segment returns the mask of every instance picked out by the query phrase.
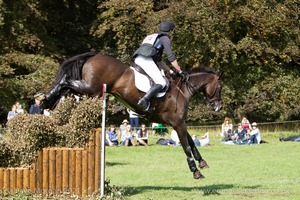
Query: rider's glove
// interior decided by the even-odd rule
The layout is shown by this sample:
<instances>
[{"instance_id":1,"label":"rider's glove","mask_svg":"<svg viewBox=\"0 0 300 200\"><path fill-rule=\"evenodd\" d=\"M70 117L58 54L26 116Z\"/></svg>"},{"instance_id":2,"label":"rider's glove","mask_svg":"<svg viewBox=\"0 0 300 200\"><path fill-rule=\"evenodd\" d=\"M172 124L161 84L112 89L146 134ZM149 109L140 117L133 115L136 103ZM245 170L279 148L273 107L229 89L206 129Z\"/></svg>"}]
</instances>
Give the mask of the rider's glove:
<instances>
[{"instance_id":1,"label":"rider's glove","mask_svg":"<svg viewBox=\"0 0 300 200\"><path fill-rule=\"evenodd\" d=\"M182 79L183 82L187 81L189 77L189 74L186 72L181 71L181 73L179 73L179 75Z\"/></svg>"},{"instance_id":2,"label":"rider's glove","mask_svg":"<svg viewBox=\"0 0 300 200\"><path fill-rule=\"evenodd\" d=\"M178 76L177 72L174 72L169 75L173 78L171 79L176 79Z\"/></svg>"}]
</instances>

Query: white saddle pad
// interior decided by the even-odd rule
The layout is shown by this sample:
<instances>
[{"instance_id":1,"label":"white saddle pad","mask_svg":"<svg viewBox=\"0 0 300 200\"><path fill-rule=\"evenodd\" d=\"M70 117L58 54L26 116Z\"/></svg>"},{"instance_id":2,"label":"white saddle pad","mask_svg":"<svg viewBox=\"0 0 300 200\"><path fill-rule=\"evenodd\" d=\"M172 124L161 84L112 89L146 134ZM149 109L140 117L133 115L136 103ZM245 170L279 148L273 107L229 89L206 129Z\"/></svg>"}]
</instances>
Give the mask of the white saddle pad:
<instances>
[{"instance_id":1,"label":"white saddle pad","mask_svg":"<svg viewBox=\"0 0 300 200\"><path fill-rule=\"evenodd\" d=\"M151 87L150 82L150 81L147 76L144 75L137 71L132 67L130 67L134 72L135 81L135 85L137 88L139 90L146 93L147 92L149 91ZM166 92L161 92L157 94L156 97L160 97L164 96ZM165 76L163 69L162 71L161 69L162 76L166 77Z\"/></svg>"}]
</instances>

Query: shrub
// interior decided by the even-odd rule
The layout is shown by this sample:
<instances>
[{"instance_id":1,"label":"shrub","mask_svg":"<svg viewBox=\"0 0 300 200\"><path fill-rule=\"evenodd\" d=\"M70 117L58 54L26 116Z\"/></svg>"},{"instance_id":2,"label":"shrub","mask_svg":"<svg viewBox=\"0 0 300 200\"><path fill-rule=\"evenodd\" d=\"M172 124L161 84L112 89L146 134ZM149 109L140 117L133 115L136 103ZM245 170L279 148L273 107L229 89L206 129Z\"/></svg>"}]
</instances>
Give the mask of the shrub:
<instances>
[{"instance_id":1,"label":"shrub","mask_svg":"<svg viewBox=\"0 0 300 200\"><path fill-rule=\"evenodd\" d=\"M83 100L77 103L70 98L67 98L58 105L57 109L53 111L51 118L43 115L32 115L28 114L18 115L8 122L6 131L4 133L3 139L0 140L1 149L0 150L0 167L28 166L36 159L37 153L39 150L45 147L63 146L70 147L84 147L89 137L89 133L91 129L99 127L101 123L102 109L102 103L95 99L83 97Z\"/></svg>"}]
</instances>

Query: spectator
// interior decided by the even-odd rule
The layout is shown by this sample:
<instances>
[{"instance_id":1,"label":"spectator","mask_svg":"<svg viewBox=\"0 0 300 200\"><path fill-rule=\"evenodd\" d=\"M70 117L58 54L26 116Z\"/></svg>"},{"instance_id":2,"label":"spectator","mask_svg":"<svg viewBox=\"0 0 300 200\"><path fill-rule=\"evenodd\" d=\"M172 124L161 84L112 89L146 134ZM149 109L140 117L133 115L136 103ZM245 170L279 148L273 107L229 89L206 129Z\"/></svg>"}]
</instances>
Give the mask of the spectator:
<instances>
[{"instance_id":1,"label":"spectator","mask_svg":"<svg viewBox=\"0 0 300 200\"><path fill-rule=\"evenodd\" d=\"M254 122L252 124L252 129L249 135L248 141L247 144L260 144L261 138L260 131L257 126L257 124L258 123Z\"/></svg>"},{"instance_id":2,"label":"spectator","mask_svg":"<svg viewBox=\"0 0 300 200\"><path fill-rule=\"evenodd\" d=\"M11 120L13 118L18 114L16 110L16 105L14 104L11 109L11 111L9 111L7 117L7 121Z\"/></svg>"},{"instance_id":3,"label":"spectator","mask_svg":"<svg viewBox=\"0 0 300 200\"><path fill-rule=\"evenodd\" d=\"M132 134L131 126L129 125L127 125L126 128L126 130L122 132L121 133L121 142L123 146L135 146L134 138Z\"/></svg>"},{"instance_id":4,"label":"spectator","mask_svg":"<svg viewBox=\"0 0 300 200\"><path fill-rule=\"evenodd\" d=\"M196 135L192 135L192 138L194 142L195 146L200 146L200 142Z\"/></svg>"},{"instance_id":5,"label":"spectator","mask_svg":"<svg viewBox=\"0 0 300 200\"><path fill-rule=\"evenodd\" d=\"M229 117L225 117L224 121L221 127L222 128L222 132L220 134L223 138L222 142L223 141L226 141L231 140L231 135L233 128L233 126Z\"/></svg>"},{"instance_id":6,"label":"spectator","mask_svg":"<svg viewBox=\"0 0 300 200\"><path fill-rule=\"evenodd\" d=\"M132 132L133 131L137 132L139 129L139 118L137 113L129 109L127 109L127 111L129 114L129 121L132 128Z\"/></svg>"},{"instance_id":7,"label":"spectator","mask_svg":"<svg viewBox=\"0 0 300 200\"><path fill-rule=\"evenodd\" d=\"M24 109L23 111L22 106L19 101L17 101L15 102L16 108L16 112L19 114L24 114Z\"/></svg>"},{"instance_id":8,"label":"spectator","mask_svg":"<svg viewBox=\"0 0 300 200\"><path fill-rule=\"evenodd\" d=\"M176 146L176 143L171 139L169 139L161 138L157 140L156 144L158 144L164 146Z\"/></svg>"},{"instance_id":9,"label":"spectator","mask_svg":"<svg viewBox=\"0 0 300 200\"><path fill-rule=\"evenodd\" d=\"M29 114L43 114L43 110L40 106L40 103L43 98L44 98L43 94L39 93L40 94L36 94L34 97L35 99L35 103L31 105L29 112Z\"/></svg>"},{"instance_id":10,"label":"spectator","mask_svg":"<svg viewBox=\"0 0 300 200\"><path fill-rule=\"evenodd\" d=\"M282 137L279 138L279 141L289 141L300 142L300 135L296 135L298 136L292 136L284 138Z\"/></svg>"},{"instance_id":11,"label":"spectator","mask_svg":"<svg viewBox=\"0 0 300 200\"><path fill-rule=\"evenodd\" d=\"M251 126L251 125L248 119L244 116L242 119L241 123L243 128L245 128L247 131L248 132L252 129Z\"/></svg>"},{"instance_id":12,"label":"spectator","mask_svg":"<svg viewBox=\"0 0 300 200\"><path fill-rule=\"evenodd\" d=\"M122 122L122 123L119 128L119 136L121 136L122 132L126 131L126 128L129 123L127 119L124 119Z\"/></svg>"},{"instance_id":13,"label":"spectator","mask_svg":"<svg viewBox=\"0 0 300 200\"><path fill-rule=\"evenodd\" d=\"M247 142L247 132L246 128L244 128L242 127L242 123L239 123L237 129L232 133L234 134L233 137L232 137L234 141L238 144L246 144Z\"/></svg>"},{"instance_id":14,"label":"spectator","mask_svg":"<svg viewBox=\"0 0 300 200\"><path fill-rule=\"evenodd\" d=\"M201 137L200 141L199 139L200 145L201 146L208 146L210 142L209 136L209 132L207 132L202 136Z\"/></svg>"},{"instance_id":15,"label":"spectator","mask_svg":"<svg viewBox=\"0 0 300 200\"><path fill-rule=\"evenodd\" d=\"M158 133L163 136L165 133L168 133L168 129L163 125L165 124L159 123L152 123L152 128L155 132L156 135Z\"/></svg>"},{"instance_id":16,"label":"spectator","mask_svg":"<svg viewBox=\"0 0 300 200\"><path fill-rule=\"evenodd\" d=\"M145 124L142 124L141 129L140 128L137 132L137 143L138 145L142 145L147 146L148 144L148 131Z\"/></svg>"},{"instance_id":17,"label":"spectator","mask_svg":"<svg viewBox=\"0 0 300 200\"><path fill-rule=\"evenodd\" d=\"M116 126L113 124L111 124L108 129L107 133L106 134L106 139L105 144L108 146L118 146L119 142L118 141L118 135L116 131Z\"/></svg>"},{"instance_id":18,"label":"spectator","mask_svg":"<svg viewBox=\"0 0 300 200\"><path fill-rule=\"evenodd\" d=\"M172 141L176 142L175 143L175 145L180 145L180 141L177 133L175 130L172 130L170 137L171 141L172 144L173 142Z\"/></svg>"}]
</instances>

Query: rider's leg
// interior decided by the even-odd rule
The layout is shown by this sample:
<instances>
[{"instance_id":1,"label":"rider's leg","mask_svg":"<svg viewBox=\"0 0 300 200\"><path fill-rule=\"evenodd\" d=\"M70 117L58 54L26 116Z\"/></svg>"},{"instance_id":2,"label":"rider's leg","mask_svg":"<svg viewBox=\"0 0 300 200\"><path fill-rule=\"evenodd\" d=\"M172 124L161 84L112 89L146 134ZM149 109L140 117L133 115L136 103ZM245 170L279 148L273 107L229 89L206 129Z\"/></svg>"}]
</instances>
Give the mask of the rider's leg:
<instances>
[{"instance_id":1,"label":"rider's leg","mask_svg":"<svg viewBox=\"0 0 300 200\"><path fill-rule=\"evenodd\" d=\"M154 84L156 85L153 85L143 98L139 100L138 105L140 106L145 110L147 110L149 107L149 102L154 95L155 95L163 88L162 85L158 84Z\"/></svg>"},{"instance_id":2,"label":"rider's leg","mask_svg":"<svg viewBox=\"0 0 300 200\"><path fill-rule=\"evenodd\" d=\"M138 56L137 58L136 56L135 63L137 64L142 68L143 68L146 73L152 78L155 83L146 94L138 103L138 104L146 110L149 108L149 102L153 96L155 96L166 84L166 82L164 78L162 77L161 72L160 70L151 57Z\"/></svg>"}]
</instances>

